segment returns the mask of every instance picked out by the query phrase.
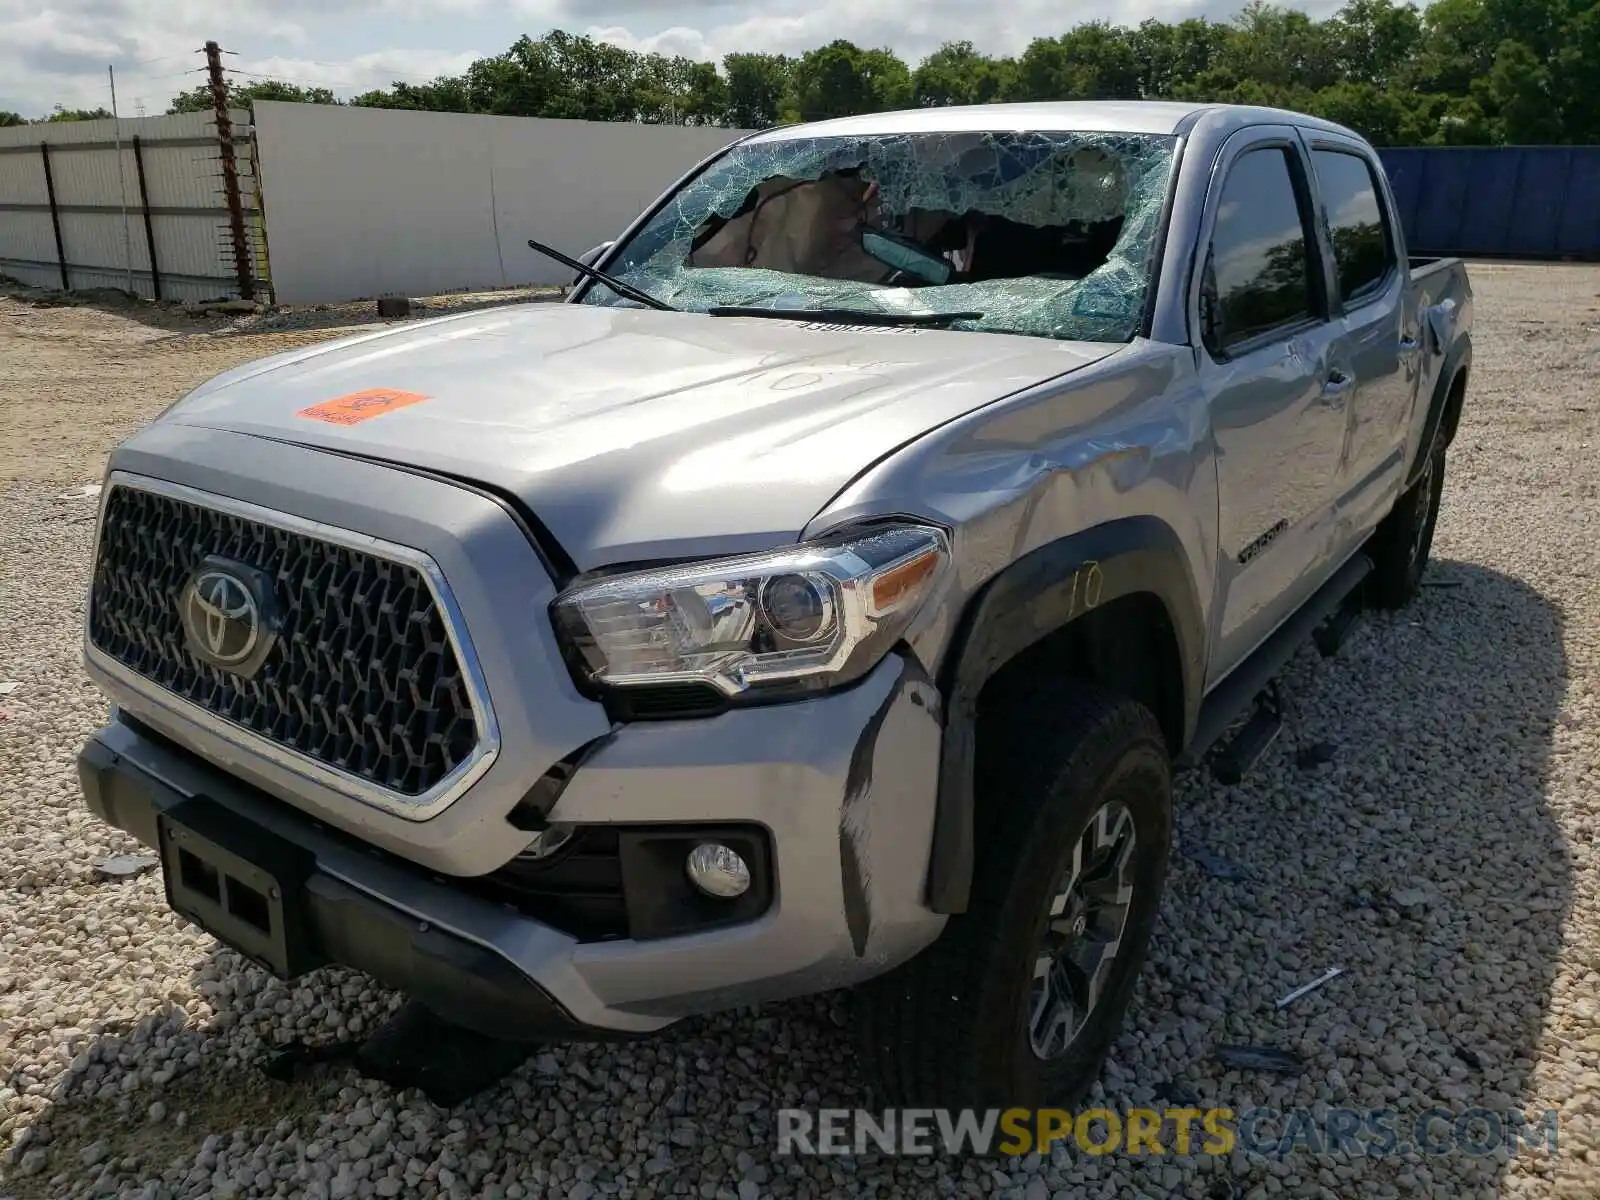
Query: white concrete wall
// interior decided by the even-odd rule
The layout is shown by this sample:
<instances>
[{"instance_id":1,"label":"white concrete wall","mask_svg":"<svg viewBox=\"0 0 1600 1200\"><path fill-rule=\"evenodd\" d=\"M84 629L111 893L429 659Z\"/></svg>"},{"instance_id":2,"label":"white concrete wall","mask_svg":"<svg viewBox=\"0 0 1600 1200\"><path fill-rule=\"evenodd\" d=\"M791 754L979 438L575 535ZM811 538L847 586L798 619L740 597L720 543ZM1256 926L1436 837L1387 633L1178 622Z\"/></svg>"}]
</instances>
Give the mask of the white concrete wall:
<instances>
[{"instance_id":1,"label":"white concrete wall","mask_svg":"<svg viewBox=\"0 0 1600 1200\"><path fill-rule=\"evenodd\" d=\"M695 163L742 134L736 130L437 113L260 102L254 108L271 273L276 299L282 303L320 303L391 294L423 295L440 291L568 282L572 273L526 247L530 235L574 255L619 234L631 219Z\"/></svg>"}]
</instances>

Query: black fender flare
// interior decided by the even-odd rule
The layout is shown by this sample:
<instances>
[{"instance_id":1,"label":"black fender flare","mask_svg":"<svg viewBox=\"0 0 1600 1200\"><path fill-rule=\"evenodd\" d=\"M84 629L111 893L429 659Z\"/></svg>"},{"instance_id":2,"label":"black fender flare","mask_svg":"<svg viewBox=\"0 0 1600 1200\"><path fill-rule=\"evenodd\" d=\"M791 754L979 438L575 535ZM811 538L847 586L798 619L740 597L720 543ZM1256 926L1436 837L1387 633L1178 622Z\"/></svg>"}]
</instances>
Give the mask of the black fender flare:
<instances>
[{"instance_id":1,"label":"black fender flare","mask_svg":"<svg viewBox=\"0 0 1600 1200\"><path fill-rule=\"evenodd\" d=\"M1407 470L1404 491L1414 484L1425 466L1437 438L1442 435L1446 446L1453 440L1460 417L1460 405L1450 412L1450 396L1457 379L1471 367L1472 347L1470 332L1463 332L1451 345L1438 375L1415 455Z\"/></svg>"},{"instance_id":2,"label":"black fender flare","mask_svg":"<svg viewBox=\"0 0 1600 1200\"><path fill-rule=\"evenodd\" d=\"M1196 724L1204 677L1206 641L1204 615L1185 552L1175 532L1157 517L1141 516L1115 520L1043 545L1010 565L989 580L967 605L940 673L944 726L933 839L927 883L928 905L935 912L951 914L966 911L974 863L974 777L977 701L985 684L1001 667L1042 639L1111 600L1139 593L1153 593L1166 608L1179 648L1183 688L1182 741L1186 744Z\"/></svg>"}]
</instances>

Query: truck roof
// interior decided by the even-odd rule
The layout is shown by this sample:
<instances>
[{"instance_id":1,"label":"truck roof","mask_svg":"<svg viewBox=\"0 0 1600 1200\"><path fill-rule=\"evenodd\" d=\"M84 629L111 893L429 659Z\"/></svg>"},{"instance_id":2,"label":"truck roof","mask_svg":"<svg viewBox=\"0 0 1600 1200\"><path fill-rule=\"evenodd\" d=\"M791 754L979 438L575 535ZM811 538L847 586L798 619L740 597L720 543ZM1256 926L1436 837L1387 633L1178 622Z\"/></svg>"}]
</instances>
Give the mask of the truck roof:
<instances>
[{"instance_id":1,"label":"truck roof","mask_svg":"<svg viewBox=\"0 0 1600 1200\"><path fill-rule=\"evenodd\" d=\"M749 143L774 142L801 137L844 136L875 136L918 133L1039 130L1155 134L1184 134L1200 117L1211 117L1237 127L1260 124L1291 124L1354 136L1352 130L1305 114L1272 108L1187 102L1107 100L1010 103L925 108L866 114L770 129L748 138Z\"/></svg>"}]
</instances>

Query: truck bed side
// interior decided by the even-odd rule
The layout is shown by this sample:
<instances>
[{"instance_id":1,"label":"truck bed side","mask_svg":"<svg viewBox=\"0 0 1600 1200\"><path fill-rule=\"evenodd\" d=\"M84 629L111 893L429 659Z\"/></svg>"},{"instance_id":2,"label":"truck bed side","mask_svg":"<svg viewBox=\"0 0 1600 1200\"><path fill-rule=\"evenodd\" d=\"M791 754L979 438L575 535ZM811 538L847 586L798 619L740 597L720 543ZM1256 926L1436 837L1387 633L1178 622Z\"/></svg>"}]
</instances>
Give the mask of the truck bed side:
<instances>
[{"instance_id":1,"label":"truck bed side","mask_svg":"<svg viewBox=\"0 0 1600 1200\"><path fill-rule=\"evenodd\" d=\"M1419 379L1410 422L1407 448L1408 480L1420 467L1420 456L1440 429L1446 443L1453 437L1460 412L1460 386L1470 365L1473 298L1465 263L1455 257L1413 257L1409 259L1412 286L1414 290L1420 343Z\"/></svg>"}]
</instances>

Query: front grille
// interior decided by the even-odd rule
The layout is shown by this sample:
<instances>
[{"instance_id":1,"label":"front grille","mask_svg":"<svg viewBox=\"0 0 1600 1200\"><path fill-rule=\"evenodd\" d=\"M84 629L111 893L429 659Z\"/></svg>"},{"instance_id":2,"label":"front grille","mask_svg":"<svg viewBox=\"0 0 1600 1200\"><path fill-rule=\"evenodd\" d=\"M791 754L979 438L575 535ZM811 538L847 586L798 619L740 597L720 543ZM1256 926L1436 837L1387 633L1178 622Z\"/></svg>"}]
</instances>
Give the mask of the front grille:
<instances>
[{"instance_id":1,"label":"front grille","mask_svg":"<svg viewBox=\"0 0 1600 1200\"><path fill-rule=\"evenodd\" d=\"M205 710L288 750L407 798L421 796L452 774L475 751L479 735L468 684L436 599L420 569L296 531L142 489L116 484L107 497L91 591L89 634L93 646L135 673ZM188 650L178 602L192 573L208 555L220 555L258 569L271 579L281 624L276 642L254 675L247 679L203 662Z\"/></svg>"}]
</instances>

